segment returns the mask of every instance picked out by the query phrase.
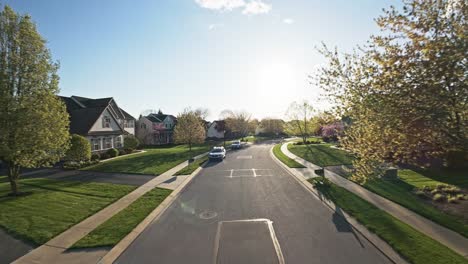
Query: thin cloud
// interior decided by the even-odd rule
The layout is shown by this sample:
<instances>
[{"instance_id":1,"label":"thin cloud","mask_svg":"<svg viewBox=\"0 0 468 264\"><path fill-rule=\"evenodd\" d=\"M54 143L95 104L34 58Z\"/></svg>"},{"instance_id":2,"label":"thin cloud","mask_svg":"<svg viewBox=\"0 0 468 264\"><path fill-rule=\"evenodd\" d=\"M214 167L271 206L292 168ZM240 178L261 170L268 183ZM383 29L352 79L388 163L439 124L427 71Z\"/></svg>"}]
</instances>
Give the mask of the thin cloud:
<instances>
[{"instance_id":1,"label":"thin cloud","mask_svg":"<svg viewBox=\"0 0 468 264\"><path fill-rule=\"evenodd\" d=\"M265 3L259 0L255 1L252 1L246 4L244 9L242 12L243 14L248 15L265 14L270 12L272 8L271 5Z\"/></svg>"},{"instance_id":2,"label":"thin cloud","mask_svg":"<svg viewBox=\"0 0 468 264\"><path fill-rule=\"evenodd\" d=\"M248 1L242 0L194 0L200 7L212 10L224 12L222 11L231 11L237 9L242 9L242 14L246 15L250 15L265 14L271 12L272 6L266 3L261 0L252 0Z\"/></svg>"},{"instance_id":3,"label":"thin cloud","mask_svg":"<svg viewBox=\"0 0 468 264\"><path fill-rule=\"evenodd\" d=\"M293 24L295 21L293 19L289 18L285 18L284 20L283 18L283 23L288 24Z\"/></svg>"},{"instance_id":4,"label":"thin cloud","mask_svg":"<svg viewBox=\"0 0 468 264\"><path fill-rule=\"evenodd\" d=\"M195 0L196 3L200 6L207 9L223 11L229 11L245 6L246 4L244 0Z\"/></svg>"}]
</instances>

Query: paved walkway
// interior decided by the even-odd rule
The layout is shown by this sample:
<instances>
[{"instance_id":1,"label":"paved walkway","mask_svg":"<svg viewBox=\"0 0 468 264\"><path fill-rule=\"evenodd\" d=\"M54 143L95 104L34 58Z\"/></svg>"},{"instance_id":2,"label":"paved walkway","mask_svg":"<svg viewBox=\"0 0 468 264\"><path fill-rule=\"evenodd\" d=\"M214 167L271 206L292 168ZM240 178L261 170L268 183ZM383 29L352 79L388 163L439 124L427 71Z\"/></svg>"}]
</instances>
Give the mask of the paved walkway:
<instances>
[{"instance_id":1,"label":"paved walkway","mask_svg":"<svg viewBox=\"0 0 468 264\"><path fill-rule=\"evenodd\" d=\"M353 182L348 180L329 170L325 170L325 177L334 183L352 192L383 210L387 212L401 221L411 226L422 233L438 241L468 259L468 239L453 231L437 224L404 207L382 197L372 192ZM295 169L295 173L299 173L303 170L308 173L319 167L295 155L288 150L287 145L291 143L289 142L282 145L281 149L284 154L307 167L307 169Z\"/></svg>"},{"instance_id":2,"label":"paved walkway","mask_svg":"<svg viewBox=\"0 0 468 264\"><path fill-rule=\"evenodd\" d=\"M46 243L20 258L15 261L14 263L66 263L96 263L110 250L107 248L96 249L88 250L68 250L72 245L85 236L97 227L119 212L124 209L147 192L172 178L176 172L188 165L188 160L163 173L133 191L112 204L60 234ZM205 156L207 153L195 157L195 159Z\"/></svg>"}]
</instances>

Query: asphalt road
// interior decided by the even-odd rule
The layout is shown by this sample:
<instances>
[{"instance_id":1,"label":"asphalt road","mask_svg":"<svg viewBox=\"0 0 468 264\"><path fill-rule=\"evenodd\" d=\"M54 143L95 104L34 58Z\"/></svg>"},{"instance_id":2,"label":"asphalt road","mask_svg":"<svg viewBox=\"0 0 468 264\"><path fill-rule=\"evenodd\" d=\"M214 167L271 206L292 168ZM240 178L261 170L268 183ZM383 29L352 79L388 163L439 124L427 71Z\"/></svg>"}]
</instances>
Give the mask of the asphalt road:
<instances>
[{"instance_id":1,"label":"asphalt road","mask_svg":"<svg viewBox=\"0 0 468 264\"><path fill-rule=\"evenodd\" d=\"M260 144L229 153L223 162L210 162L193 180L169 208L141 234L119 258L115 263L281 263L391 263L385 256L356 231L337 213L332 211L317 198L305 189L269 156L272 145Z\"/></svg>"}]
</instances>

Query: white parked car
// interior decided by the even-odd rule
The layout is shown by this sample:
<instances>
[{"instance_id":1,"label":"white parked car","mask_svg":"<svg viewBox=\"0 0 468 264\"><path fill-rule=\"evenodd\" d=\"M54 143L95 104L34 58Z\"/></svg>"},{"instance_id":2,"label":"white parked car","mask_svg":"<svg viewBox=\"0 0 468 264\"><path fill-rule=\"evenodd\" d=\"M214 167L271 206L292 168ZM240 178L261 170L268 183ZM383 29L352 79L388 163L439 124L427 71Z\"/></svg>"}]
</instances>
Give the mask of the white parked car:
<instances>
[{"instance_id":1,"label":"white parked car","mask_svg":"<svg viewBox=\"0 0 468 264\"><path fill-rule=\"evenodd\" d=\"M242 144L241 141L237 140L235 141L233 141L231 145L231 149L238 149L242 148Z\"/></svg>"},{"instance_id":2,"label":"white parked car","mask_svg":"<svg viewBox=\"0 0 468 264\"><path fill-rule=\"evenodd\" d=\"M216 160L214 159L220 160L224 159L226 156L226 151L224 147L214 147L209 153L209 159L212 160Z\"/></svg>"}]
</instances>

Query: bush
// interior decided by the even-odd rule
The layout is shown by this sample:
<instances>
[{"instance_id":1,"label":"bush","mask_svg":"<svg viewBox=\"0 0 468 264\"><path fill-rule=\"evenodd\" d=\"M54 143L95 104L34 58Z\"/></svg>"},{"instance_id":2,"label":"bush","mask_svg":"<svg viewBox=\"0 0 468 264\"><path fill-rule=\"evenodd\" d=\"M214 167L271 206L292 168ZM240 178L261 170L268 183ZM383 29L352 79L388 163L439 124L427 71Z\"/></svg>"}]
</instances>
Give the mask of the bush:
<instances>
[{"instance_id":1,"label":"bush","mask_svg":"<svg viewBox=\"0 0 468 264\"><path fill-rule=\"evenodd\" d=\"M125 136L124 137L124 149L129 149L133 150L137 149L137 148L140 144L139 140L134 136L132 135L127 135Z\"/></svg>"},{"instance_id":2,"label":"bush","mask_svg":"<svg viewBox=\"0 0 468 264\"><path fill-rule=\"evenodd\" d=\"M110 158L117 157L119 155L119 151L117 149L113 148L111 149L110 149L106 152L109 156Z\"/></svg>"},{"instance_id":3,"label":"bush","mask_svg":"<svg viewBox=\"0 0 468 264\"><path fill-rule=\"evenodd\" d=\"M427 198L427 196L425 192L421 190L417 190L413 193L416 193L414 194L421 198L425 198L423 199Z\"/></svg>"},{"instance_id":4,"label":"bush","mask_svg":"<svg viewBox=\"0 0 468 264\"><path fill-rule=\"evenodd\" d=\"M99 153L93 153L91 156L91 160L94 161L99 160L101 157Z\"/></svg>"},{"instance_id":5,"label":"bush","mask_svg":"<svg viewBox=\"0 0 468 264\"><path fill-rule=\"evenodd\" d=\"M65 160L70 161L77 161L77 162L85 160L89 160L91 157L91 145L89 141L84 137L76 134L73 134L71 138L71 146L66 153Z\"/></svg>"},{"instance_id":6,"label":"bush","mask_svg":"<svg viewBox=\"0 0 468 264\"><path fill-rule=\"evenodd\" d=\"M134 150L133 149L125 148L124 150L127 154L131 154Z\"/></svg>"},{"instance_id":7,"label":"bush","mask_svg":"<svg viewBox=\"0 0 468 264\"><path fill-rule=\"evenodd\" d=\"M441 202L445 200L447 198L442 194L438 193L434 195L432 199L433 199L433 201L437 202Z\"/></svg>"},{"instance_id":8,"label":"bush","mask_svg":"<svg viewBox=\"0 0 468 264\"><path fill-rule=\"evenodd\" d=\"M101 160L109 159L110 157L111 156L107 153L102 153L101 155L100 153Z\"/></svg>"},{"instance_id":9,"label":"bush","mask_svg":"<svg viewBox=\"0 0 468 264\"><path fill-rule=\"evenodd\" d=\"M79 162L75 161L67 161L63 164L63 168L65 169L69 169L74 170L79 169L81 168L90 166L98 163L98 161L96 160L93 161L91 160L87 161L83 161Z\"/></svg>"},{"instance_id":10,"label":"bush","mask_svg":"<svg viewBox=\"0 0 468 264\"><path fill-rule=\"evenodd\" d=\"M456 203L458 199L455 197L449 197L448 200L449 203Z\"/></svg>"},{"instance_id":11,"label":"bush","mask_svg":"<svg viewBox=\"0 0 468 264\"><path fill-rule=\"evenodd\" d=\"M119 156L125 155L128 154L126 150L124 149L119 149L118 152L119 152Z\"/></svg>"}]
</instances>

